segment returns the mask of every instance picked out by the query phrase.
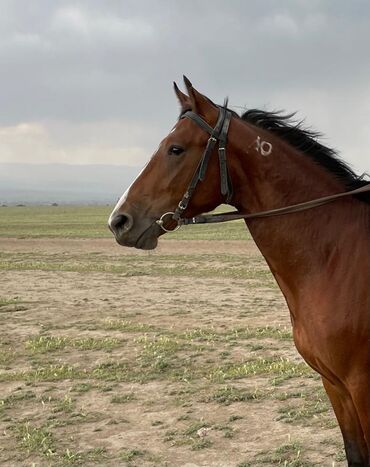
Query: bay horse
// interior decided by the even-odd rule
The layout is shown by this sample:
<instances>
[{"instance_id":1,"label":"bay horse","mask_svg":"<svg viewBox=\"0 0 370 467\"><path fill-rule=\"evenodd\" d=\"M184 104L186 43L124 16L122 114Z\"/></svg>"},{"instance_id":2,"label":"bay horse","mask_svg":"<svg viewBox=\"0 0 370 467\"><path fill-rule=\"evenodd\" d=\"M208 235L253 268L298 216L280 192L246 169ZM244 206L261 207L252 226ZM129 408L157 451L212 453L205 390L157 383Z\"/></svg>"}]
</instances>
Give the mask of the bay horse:
<instances>
[{"instance_id":1,"label":"bay horse","mask_svg":"<svg viewBox=\"0 0 370 467\"><path fill-rule=\"evenodd\" d=\"M140 249L156 248L159 236L186 223L212 222L243 218L256 244L264 257L286 300L290 313L295 345L307 363L320 374L340 427L349 466L369 466L369 269L370 185L358 176L331 150L318 141L318 134L290 122L291 116L250 109L240 117L225 106L218 106L194 88L188 79L184 77L187 93L183 93L174 82L174 89L181 106L180 117L141 173L121 198L111 214L108 224L119 244ZM211 211L224 202L236 207L235 213L216 216L198 216L202 213Z\"/></svg>"}]
</instances>

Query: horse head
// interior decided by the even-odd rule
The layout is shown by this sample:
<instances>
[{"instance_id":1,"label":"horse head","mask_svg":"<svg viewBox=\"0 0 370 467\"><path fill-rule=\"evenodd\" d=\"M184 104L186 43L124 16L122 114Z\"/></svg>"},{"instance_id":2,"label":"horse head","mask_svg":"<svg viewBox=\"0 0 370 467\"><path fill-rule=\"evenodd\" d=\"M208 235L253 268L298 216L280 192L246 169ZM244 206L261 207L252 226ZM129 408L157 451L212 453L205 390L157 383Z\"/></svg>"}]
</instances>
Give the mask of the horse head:
<instances>
[{"instance_id":1,"label":"horse head","mask_svg":"<svg viewBox=\"0 0 370 467\"><path fill-rule=\"evenodd\" d=\"M157 245L159 236L177 226L176 222L170 215L163 217L165 213L173 214L183 197L202 158L209 136L202 128L189 118L181 118L187 113L196 114L212 128L217 124L221 109L193 87L188 79L183 77L189 95L183 94L174 82L174 90L181 107L180 117L169 133L160 143L158 148L142 171L118 202L110 216L108 224L118 243L124 246L135 247L141 249L154 249ZM224 201L220 186L220 169L216 159L211 157L206 172L201 182L188 201L184 214L188 216L193 216L212 210ZM161 228L158 222L161 217L166 229Z\"/></svg>"}]
</instances>

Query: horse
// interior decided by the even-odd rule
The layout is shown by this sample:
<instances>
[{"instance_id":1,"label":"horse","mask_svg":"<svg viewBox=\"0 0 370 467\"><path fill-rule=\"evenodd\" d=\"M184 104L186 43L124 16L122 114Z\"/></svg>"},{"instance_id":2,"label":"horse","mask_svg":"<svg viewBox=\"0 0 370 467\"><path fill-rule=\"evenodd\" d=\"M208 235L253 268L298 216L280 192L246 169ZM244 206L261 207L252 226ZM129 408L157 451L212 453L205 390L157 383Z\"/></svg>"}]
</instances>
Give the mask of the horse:
<instances>
[{"instance_id":1,"label":"horse","mask_svg":"<svg viewBox=\"0 0 370 467\"><path fill-rule=\"evenodd\" d=\"M109 218L108 225L120 245L147 250L155 248L161 235L184 224L221 221L243 218L257 246L264 257L286 301L290 314L295 346L309 366L320 374L342 433L348 466L368 466L370 446L369 425L369 272L370 184L360 177L331 149L320 143L319 134L292 120L293 115L250 109L240 116L225 105L219 106L195 89L189 80L184 77L187 94L183 93L174 82L174 89L181 108L180 116L140 174L119 200ZM226 202L237 210L230 214L200 216Z\"/></svg>"}]
</instances>

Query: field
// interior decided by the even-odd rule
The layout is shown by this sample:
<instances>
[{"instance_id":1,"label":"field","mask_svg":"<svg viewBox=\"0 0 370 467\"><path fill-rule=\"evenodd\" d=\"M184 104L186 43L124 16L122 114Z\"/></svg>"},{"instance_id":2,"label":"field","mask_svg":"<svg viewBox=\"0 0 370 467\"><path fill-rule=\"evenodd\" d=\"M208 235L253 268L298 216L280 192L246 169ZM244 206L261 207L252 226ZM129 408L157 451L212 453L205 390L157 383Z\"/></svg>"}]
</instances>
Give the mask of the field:
<instances>
[{"instance_id":1,"label":"field","mask_svg":"<svg viewBox=\"0 0 370 467\"><path fill-rule=\"evenodd\" d=\"M189 227L162 238L158 249L153 252L142 252L117 246L105 226L111 207L14 207L0 208L0 437L0 466L67 465L188 467L321 466L345 466L340 432L318 376L307 366L294 348L287 307L262 257L240 221L226 225Z\"/></svg>"}]
</instances>

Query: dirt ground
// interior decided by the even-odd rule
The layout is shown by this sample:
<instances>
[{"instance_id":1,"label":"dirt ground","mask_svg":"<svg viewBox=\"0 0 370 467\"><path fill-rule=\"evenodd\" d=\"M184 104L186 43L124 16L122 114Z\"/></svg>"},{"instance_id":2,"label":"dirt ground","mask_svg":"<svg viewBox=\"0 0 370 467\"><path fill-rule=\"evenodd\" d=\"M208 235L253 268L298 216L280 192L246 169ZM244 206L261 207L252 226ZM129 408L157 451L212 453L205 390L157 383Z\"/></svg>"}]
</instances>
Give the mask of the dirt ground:
<instances>
[{"instance_id":1,"label":"dirt ground","mask_svg":"<svg viewBox=\"0 0 370 467\"><path fill-rule=\"evenodd\" d=\"M341 437L319 379L305 364L296 351L290 335L289 313L280 292L274 283L260 254L252 241L161 241L159 249L150 253L120 247L108 239L0 239L1 264L0 313L0 464L5 466L44 465L99 465L191 467L240 467L264 465L309 466L344 466Z\"/></svg>"}]
</instances>

